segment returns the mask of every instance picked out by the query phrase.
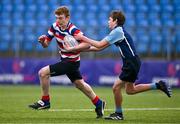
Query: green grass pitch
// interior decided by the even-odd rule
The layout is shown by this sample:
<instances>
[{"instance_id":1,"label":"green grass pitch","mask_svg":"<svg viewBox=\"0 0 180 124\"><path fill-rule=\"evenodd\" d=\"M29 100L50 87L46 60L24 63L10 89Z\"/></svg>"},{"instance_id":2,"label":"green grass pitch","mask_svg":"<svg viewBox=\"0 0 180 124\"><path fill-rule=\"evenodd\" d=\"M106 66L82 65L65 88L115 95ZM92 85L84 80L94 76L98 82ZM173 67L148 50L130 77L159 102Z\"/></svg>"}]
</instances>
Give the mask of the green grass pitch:
<instances>
[{"instance_id":1,"label":"green grass pitch","mask_svg":"<svg viewBox=\"0 0 180 124\"><path fill-rule=\"evenodd\" d=\"M94 107L89 99L77 89L75 87L55 86L51 86L50 90L51 94L51 110L46 110L40 111L29 109L27 105L36 101L40 98L41 92L40 86L14 85L0 85L0 123L35 123L33 124L42 123L49 123L72 124L101 124L122 123L133 124L138 123L142 124L157 123L175 123L180 124L180 89L173 89L173 94L172 98L168 98L166 95L159 91L154 90L134 95L128 95L123 91L124 100L123 104L125 120L123 121L112 121L101 119L95 119L96 115L94 111ZM114 102L111 87L92 87L97 94L97 95L104 99L107 103L105 112L105 116L109 115L113 111L114 107Z\"/></svg>"}]
</instances>

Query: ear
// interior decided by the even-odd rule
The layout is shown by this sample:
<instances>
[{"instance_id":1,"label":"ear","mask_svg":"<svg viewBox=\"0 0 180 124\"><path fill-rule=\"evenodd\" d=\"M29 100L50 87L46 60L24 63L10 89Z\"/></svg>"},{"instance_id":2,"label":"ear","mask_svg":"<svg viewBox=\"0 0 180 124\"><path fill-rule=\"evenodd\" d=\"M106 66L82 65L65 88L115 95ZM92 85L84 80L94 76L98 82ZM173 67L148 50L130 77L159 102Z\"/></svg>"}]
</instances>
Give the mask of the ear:
<instances>
[{"instance_id":1,"label":"ear","mask_svg":"<svg viewBox=\"0 0 180 124\"><path fill-rule=\"evenodd\" d=\"M116 24L118 20L117 19L113 22L116 22Z\"/></svg>"}]
</instances>

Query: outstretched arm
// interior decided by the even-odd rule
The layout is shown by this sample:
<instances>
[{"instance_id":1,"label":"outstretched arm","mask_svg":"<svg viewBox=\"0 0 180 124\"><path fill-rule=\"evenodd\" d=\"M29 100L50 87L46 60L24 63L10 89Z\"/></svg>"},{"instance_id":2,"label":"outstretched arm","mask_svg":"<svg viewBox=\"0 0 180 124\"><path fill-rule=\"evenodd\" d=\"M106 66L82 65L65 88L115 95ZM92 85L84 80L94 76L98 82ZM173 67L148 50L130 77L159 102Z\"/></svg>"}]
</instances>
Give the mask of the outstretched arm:
<instances>
[{"instance_id":1,"label":"outstretched arm","mask_svg":"<svg viewBox=\"0 0 180 124\"><path fill-rule=\"evenodd\" d=\"M105 48L109 46L110 45L109 42L105 41L106 40L97 41L89 38L81 34L77 34L75 37L75 38L83 41L84 42L88 43L97 48L100 49L100 50Z\"/></svg>"},{"instance_id":2,"label":"outstretched arm","mask_svg":"<svg viewBox=\"0 0 180 124\"><path fill-rule=\"evenodd\" d=\"M76 40L81 40L82 42L78 45L74 47L68 47L68 45L64 44L64 48L65 48L67 52L75 52L80 51L84 52L91 51L99 51L104 49L110 45L109 42L108 42L104 40L99 41L93 40L89 38L88 38L81 33L80 33L78 34L77 34L74 36Z\"/></svg>"},{"instance_id":3,"label":"outstretched arm","mask_svg":"<svg viewBox=\"0 0 180 124\"><path fill-rule=\"evenodd\" d=\"M74 52L82 51L86 50L90 48L90 45L88 43L82 42L80 44L74 47L73 47L71 51Z\"/></svg>"},{"instance_id":4,"label":"outstretched arm","mask_svg":"<svg viewBox=\"0 0 180 124\"><path fill-rule=\"evenodd\" d=\"M81 52L93 52L100 51L106 48L107 47L101 48L99 48L92 46L90 47L88 48L90 49L86 49Z\"/></svg>"},{"instance_id":5,"label":"outstretched arm","mask_svg":"<svg viewBox=\"0 0 180 124\"><path fill-rule=\"evenodd\" d=\"M88 43L82 42L76 46L72 47L67 47L69 46L65 43L64 45L63 43L65 50L66 48L66 52L74 52L85 51L90 48L90 45Z\"/></svg>"},{"instance_id":6,"label":"outstretched arm","mask_svg":"<svg viewBox=\"0 0 180 124\"><path fill-rule=\"evenodd\" d=\"M94 46L92 46L88 43L82 42L80 44L74 47L68 47L68 45L64 44L64 48L65 48L67 52L78 52L79 51L84 52L88 52L95 51L93 52L97 51L100 51L104 49L110 45L108 44L98 48Z\"/></svg>"}]
</instances>

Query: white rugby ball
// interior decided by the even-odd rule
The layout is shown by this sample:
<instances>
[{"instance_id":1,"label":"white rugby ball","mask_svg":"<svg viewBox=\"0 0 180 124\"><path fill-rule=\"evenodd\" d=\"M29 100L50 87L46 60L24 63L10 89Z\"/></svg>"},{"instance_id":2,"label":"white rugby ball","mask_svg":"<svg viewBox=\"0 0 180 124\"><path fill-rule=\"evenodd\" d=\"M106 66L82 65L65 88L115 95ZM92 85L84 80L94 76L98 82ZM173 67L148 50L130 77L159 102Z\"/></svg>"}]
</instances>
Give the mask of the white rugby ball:
<instances>
[{"instance_id":1,"label":"white rugby ball","mask_svg":"<svg viewBox=\"0 0 180 124\"><path fill-rule=\"evenodd\" d=\"M64 38L64 42L65 42L67 46L68 44L68 47L73 47L78 45L79 44L77 40L71 35L66 35Z\"/></svg>"}]
</instances>

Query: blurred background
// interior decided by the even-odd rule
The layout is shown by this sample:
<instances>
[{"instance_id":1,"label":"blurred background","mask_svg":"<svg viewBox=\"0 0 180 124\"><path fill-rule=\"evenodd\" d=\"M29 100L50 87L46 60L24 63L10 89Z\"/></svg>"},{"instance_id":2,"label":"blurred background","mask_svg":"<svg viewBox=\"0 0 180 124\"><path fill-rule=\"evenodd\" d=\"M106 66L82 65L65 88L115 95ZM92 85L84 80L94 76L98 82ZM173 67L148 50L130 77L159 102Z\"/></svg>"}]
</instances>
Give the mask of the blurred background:
<instances>
[{"instance_id":1,"label":"blurred background","mask_svg":"<svg viewBox=\"0 0 180 124\"><path fill-rule=\"evenodd\" d=\"M27 84L38 84L39 81L37 73L40 68L48 64L52 64L59 61L58 49L55 41L46 49L42 48L37 39L40 35L45 34L51 25L55 20L54 11L59 6L64 5L68 6L71 12L71 21L88 36L93 39L100 40L106 36L109 32L108 25L107 23L109 14L113 9L122 10L125 14L126 18L125 29L132 35L137 51L142 59L142 67L140 73L138 82L154 82L160 79L166 80L174 86L180 86L180 60L179 62L180 54L180 0L0 0L0 84ZM112 85L114 79L118 76L121 71L122 64L119 51L114 45L100 52L96 52L82 53L81 70L85 80L89 82L93 85ZM51 79L53 83L69 85L71 84L67 77L61 76L60 77Z\"/></svg>"}]
</instances>

